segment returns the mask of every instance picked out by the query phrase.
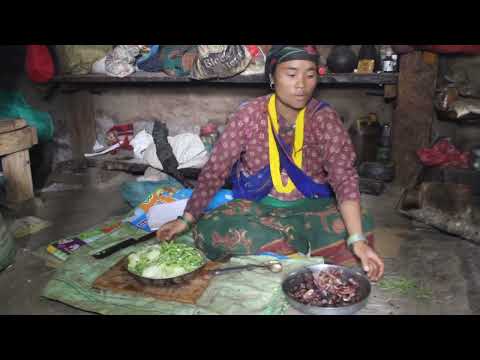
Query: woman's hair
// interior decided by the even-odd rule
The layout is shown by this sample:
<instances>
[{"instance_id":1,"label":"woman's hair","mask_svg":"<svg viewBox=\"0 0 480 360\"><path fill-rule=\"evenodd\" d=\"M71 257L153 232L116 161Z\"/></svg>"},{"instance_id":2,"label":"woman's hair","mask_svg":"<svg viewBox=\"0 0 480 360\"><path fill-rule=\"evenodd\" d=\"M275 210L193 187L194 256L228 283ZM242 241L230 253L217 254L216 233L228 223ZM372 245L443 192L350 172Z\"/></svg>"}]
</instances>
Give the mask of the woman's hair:
<instances>
[{"instance_id":1,"label":"woman's hair","mask_svg":"<svg viewBox=\"0 0 480 360\"><path fill-rule=\"evenodd\" d=\"M267 81L270 81L270 76L273 76L277 65L284 62L294 60L306 60L311 61L318 65L319 59L319 55L317 49L315 45L273 45L269 52L266 60L265 71L265 77Z\"/></svg>"}]
</instances>

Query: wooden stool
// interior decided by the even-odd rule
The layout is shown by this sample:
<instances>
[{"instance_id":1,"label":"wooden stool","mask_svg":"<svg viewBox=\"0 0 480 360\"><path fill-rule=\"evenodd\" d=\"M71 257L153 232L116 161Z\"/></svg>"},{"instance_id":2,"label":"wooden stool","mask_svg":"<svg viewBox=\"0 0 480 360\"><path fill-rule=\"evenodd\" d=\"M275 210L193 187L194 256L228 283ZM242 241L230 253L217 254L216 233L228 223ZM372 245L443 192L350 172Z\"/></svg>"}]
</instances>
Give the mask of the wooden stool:
<instances>
[{"instance_id":1,"label":"wooden stool","mask_svg":"<svg viewBox=\"0 0 480 360\"><path fill-rule=\"evenodd\" d=\"M2 158L2 164L3 170L6 180L6 190L7 202L16 203L31 199L34 197L31 171L30 164L29 149L34 145L38 143L37 133L35 128L29 127L24 119L15 119L13 120L0 120L0 155Z\"/></svg>"}]
</instances>

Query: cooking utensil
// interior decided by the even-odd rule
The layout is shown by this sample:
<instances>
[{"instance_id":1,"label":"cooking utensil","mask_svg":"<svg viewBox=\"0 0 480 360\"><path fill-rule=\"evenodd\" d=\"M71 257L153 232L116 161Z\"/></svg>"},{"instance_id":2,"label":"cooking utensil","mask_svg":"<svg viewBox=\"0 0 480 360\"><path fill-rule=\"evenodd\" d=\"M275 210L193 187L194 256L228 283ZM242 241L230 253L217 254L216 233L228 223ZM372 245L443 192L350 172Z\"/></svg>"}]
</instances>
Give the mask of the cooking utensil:
<instances>
[{"instance_id":1,"label":"cooking utensil","mask_svg":"<svg viewBox=\"0 0 480 360\"><path fill-rule=\"evenodd\" d=\"M359 269L353 269L337 265L321 264L313 265L292 272L288 274L282 283L282 289L284 292L287 300L291 306L302 313L314 315L350 315L357 312L366 306L371 290L371 284L364 272ZM359 283L360 301L351 305L336 307L322 307L314 305L309 305L303 304L295 300L290 294L291 284L293 279L300 274L311 271L315 274L321 272L331 270L340 270L345 278L346 279L352 278Z\"/></svg>"},{"instance_id":2,"label":"cooking utensil","mask_svg":"<svg viewBox=\"0 0 480 360\"><path fill-rule=\"evenodd\" d=\"M133 272L128 269L128 261L125 265L126 270L137 280L141 283L148 286L169 286L182 284L194 278L202 269L206 265L208 261L206 257L201 251L197 249L197 250L201 255L203 259L202 264L194 270L188 273L178 276L170 277L172 278L155 279L144 277Z\"/></svg>"},{"instance_id":3,"label":"cooking utensil","mask_svg":"<svg viewBox=\"0 0 480 360\"><path fill-rule=\"evenodd\" d=\"M126 268L129 273L141 283L150 286L169 286L182 284L194 278L202 269L206 264L207 260L203 253L199 252L203 255L204 261L200 267L193 271L189 273L180 276L164 279L153 279L144 277L134 273L130 271L126 264ZM214 276L221 275L226 273L235 272L246 270L252 270L256 268L265 268L269 270L274 273L282 272L283 268L282 264L278 261L273 260L262 264L252 264L246 265L213 270L208 271L208 274Z\"/></svg>"},{"instance_id":4,"label":"cooking utensil","mask_svg":"<svg viewBox=\"0 0 480 360\"><path fill-rule=\"evenodd\" d=\"M133 245L135 245L143 242L149 240L155 236L156 232L152 232L152 233L147 234L137 239L131 238L100 251L92 255L94 258L99 259L103 259L115 253L116 252Z\"/></svg>"},{"instance_id":5,"label":"cooking utensil","mask_svg":"<svg viewBox=\"0 0 480 360\"><path fill-rule=\"evenodd\" d=\"M273 260L262 264L252 264L240 266L233 267L229 267L221 269L211 270L209 273L215 276L225 274L225 273L236 272L246 270L252 270L256 268L265 268L269 270L274 273L278 273L282 271L284 266L278 261Z\"/></svg>"}]
</instances>

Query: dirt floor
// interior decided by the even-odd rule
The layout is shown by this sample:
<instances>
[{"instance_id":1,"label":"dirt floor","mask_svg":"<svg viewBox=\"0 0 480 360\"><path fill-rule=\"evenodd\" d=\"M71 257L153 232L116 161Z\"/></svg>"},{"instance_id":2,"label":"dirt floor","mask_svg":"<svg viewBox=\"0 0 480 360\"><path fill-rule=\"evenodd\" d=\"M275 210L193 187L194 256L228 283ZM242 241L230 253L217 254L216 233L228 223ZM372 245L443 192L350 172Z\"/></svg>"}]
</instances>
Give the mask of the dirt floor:
<instances>
[{"instance_id":1,"label":"dirt floor","mask_svg":"<svg viewBox=\"0 0 480 360\"><path fill-rule=\"evenodd\" d=\"M426 290L421 297L419 292L400 293L375 285L371 304L361 313L366 314L480 314L480 247L458 238L446 235L411 221L395 212L394 208L399 196L399 189L391 187L381 197L363 196L363 203L375 216L377 229L376 234L378 251L386 260L386 279L406 279L418 285L418 289ZM125 214L129 208L120 195L119 186L123 181L134 179L131 175L120 172L109 172L91 168L80 172L65 172L51 176L50 182L82 185L81 189L65 191L38 193L35 200L16 209L1 209L7 219L31 215L53 222L53 225L33 235L17 240L18 248L15 265L0 273L0 314L47 314L51 315L74 314L90 314L83 311L40 297L41 292L55 270L32 252L54 240L79 232L108 219L112 216ZM380 304L375 303L377 296Z\"/></svg>"}]
</instances>

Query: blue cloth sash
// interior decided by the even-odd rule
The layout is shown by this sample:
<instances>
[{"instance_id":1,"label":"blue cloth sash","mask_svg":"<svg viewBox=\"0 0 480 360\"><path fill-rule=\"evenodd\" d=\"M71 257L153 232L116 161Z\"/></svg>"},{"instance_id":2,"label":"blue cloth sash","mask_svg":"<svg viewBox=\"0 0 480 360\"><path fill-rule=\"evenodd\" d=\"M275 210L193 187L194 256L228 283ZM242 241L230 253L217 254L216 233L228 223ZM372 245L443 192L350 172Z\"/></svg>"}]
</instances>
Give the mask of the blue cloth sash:
<instances>
[{"instance_id":1,"label":"blue cloth sash","mask_svg":"<svg viewBox=\"0 0 480 360\"><path fill-rule=\"evenodd\" d=\"M259 201L268 195L273 188L273 185L270 172L270 166L268 165L256 173L250 176L245 176L240 169L240 159L234 165L230 176L233 188L232 189L233 195L235 199L244 199L252 201ZM333 197L333 192L329 184L319 184L315 182L299 168L294 163L290 155L291 151L291 147L283 142L283 140L273 131L279 152L281 169L285 169L288 175L295 185L298 190L307 198L311 199L325 197ZM316 111L329 105L321 101Z\"/></svg>"}]
</instances>

